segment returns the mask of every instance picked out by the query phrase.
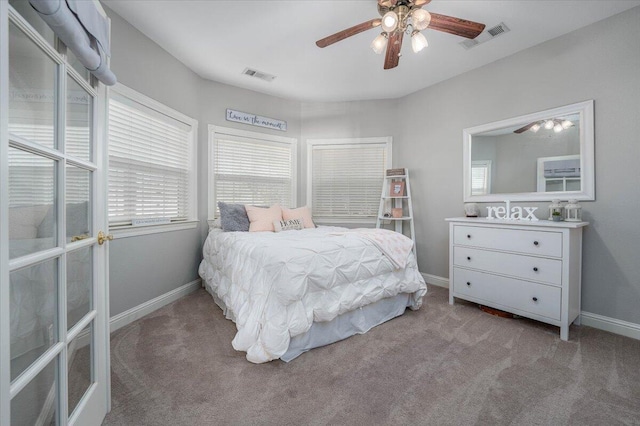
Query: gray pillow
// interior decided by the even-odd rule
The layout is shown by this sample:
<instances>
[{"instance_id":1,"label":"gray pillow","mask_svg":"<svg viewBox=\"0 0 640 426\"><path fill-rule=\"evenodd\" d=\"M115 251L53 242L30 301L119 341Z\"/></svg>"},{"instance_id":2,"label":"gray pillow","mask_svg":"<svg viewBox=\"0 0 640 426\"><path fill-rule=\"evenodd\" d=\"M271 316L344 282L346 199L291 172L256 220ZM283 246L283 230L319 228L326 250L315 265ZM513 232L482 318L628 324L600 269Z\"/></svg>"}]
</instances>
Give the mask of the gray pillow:
<instances>
[{"instance_id":1,"label":"gray pillow","mask_svg":"<svg viewBox=\"0 0 640 426\"><path fill-rule=\"evenodd\" d=\"M220 211L221 223L222 228L224 232L233 231L248 232L250 224L245 208L243 204L230 204L222 202L218 202L218 206Z\"/></svg>"}]
</instances>

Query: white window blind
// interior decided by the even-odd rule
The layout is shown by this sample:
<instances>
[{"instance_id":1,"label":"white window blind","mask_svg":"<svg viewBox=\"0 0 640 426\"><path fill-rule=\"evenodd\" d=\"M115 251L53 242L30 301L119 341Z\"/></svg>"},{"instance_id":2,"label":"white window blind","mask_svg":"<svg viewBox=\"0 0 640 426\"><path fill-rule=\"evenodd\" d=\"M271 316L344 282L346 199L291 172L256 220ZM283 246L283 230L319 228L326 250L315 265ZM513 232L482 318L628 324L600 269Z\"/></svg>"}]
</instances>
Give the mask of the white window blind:
<instances>
[{"instance_id":1,"label":"white window blind","mask_svg":"<svg viewBox=\"0 0 640 426\"><path fill-rule=\"evenodd\" d=\"M391 163L389 158L390 150L387 143L337 144L315 144L310 141L311 169L310 175L311 183L311 204L314 217L330 219L372 219L376 217L378 210L385 170Z\"/></svg>"},{"instance_id":2,"label":"white window blind","mask_svg":"<svg viewBox=\"0 0 640 426\"><path fill-rule=\"evenodd\" d=\"M218 201L266 206L277 203L285 207L294 207L295 199L294 195L295 187L295 144L290 142L280 142L265 139L244 137L214 132L212 151L214 210Z\"/></svg>"},{"instance_id":3,"label":"white window blind","mask_svg":"<svg viewBox=\"0 0 640 426\"><path fill-rule=\"evenodd\" d=\"M11 183L9 198L11 207L45 204L52 204L52 196L54 189L55 169L55 161L20 149L9 148L9 174ZM9 123L9 129L10 135L38 143L46 147L54 147L53 127L48 125ZM90 136L88 127L75 127L67 126L65 140L68 157L83 159L89 157L90 146L88 142ZM72 176L68 177L66 192L66 202L71 203L89 200L89 175L74 167L69 169Z\"/></svg>"},{"instance_id":4,"label":"white window blind","mask_svg":"<svg viewBox=\"0 0 640 426\"><path fill-rule=\"evenodd\" d=\"M472 161L472 170L471 177L472 181L471 190L472 188L471 195L485 195L490 193L490 182L491 160L484 160L482 161Z\"/></svg>"},{"instance_id":5,"label":"white window blind","mask_svg":"<svg viewBox=\"0 0 640 426\"><path fill-rule=\"evenodd\" d=\"M135 99L113 92L109 104L109 179L108 210L110 226L131 225L133 219L147 219L152 218L167 219L173 222L195 218L195 170L194 161L196 122L190 119L185 120L181 114L163 106L162 111L143 104L144 99Z\"/></svg>"}]
</instances>

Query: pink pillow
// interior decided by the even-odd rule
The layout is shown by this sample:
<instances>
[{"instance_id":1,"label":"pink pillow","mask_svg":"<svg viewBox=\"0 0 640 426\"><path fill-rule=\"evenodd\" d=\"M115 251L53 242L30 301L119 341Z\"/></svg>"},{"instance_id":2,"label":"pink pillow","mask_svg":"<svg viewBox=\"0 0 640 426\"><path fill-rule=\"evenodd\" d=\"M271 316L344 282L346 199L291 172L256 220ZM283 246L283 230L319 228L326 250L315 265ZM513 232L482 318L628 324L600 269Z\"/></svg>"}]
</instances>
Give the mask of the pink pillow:
<instances>
[{"instance_id":1,"label":"pink pillow","mask_svg":"<svg viewBox=\"0 0 640 426\"><path fill-rule=\"evenodd\" d=\"M287 221L292 219L303 218L304 228L316 228L312 218L311 210L306 206L295 209L291 209L283 208L282 211L283 220Z\"/></svg>"},{"instance_id":2,"label":"pink pillow","mask_svg":"<svg viewBox=\"0 0 640 426\"><path fill-rule=\"evenodd\" d=\"M268 231L275 232L273 221L282 221L282 209L278 203L268 208L265 208L248 205L244 205L250 222L249 232Z\"/></svg>"}]
</instances>

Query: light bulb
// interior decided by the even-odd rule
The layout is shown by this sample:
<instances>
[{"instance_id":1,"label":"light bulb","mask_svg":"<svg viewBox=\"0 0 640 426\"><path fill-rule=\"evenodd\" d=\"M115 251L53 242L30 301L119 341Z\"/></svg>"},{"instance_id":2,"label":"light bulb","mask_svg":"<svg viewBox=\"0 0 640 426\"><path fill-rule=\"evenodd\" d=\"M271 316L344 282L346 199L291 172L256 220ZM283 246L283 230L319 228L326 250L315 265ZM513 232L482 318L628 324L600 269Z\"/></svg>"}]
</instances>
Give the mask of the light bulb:
<instances>
[{"instance_id":1,"label":"light bulb","mask_svg":"<svg viewBox=\"0 0 640 426\"><path fill-rule=\"evenodd\" d=\"M431 15L428 11L421 9L415 9L411 14L412 25L415 30L421 31L425 29L429 26L431 19Z\"/></svg>"},{"instance_id":2,"label":"light bulb","mask_svg":"<svg viewBox=\"0 0 640 426\"><path fill-rule=\"evenodd\" d=\"M382 33L376 37L371 43L371 47L376 54L381 54L384 50L386 46L387 42L387 38L385 34L383 33Z\"/></svg>"},{"instance_id":3,"label":"light bulb","mask_svg":"<svg viewBox=\"0 0 640 426\"><path fill-rule=\"evenodd\" d=\"M383 16L382 21L382 28L385 32L389 33L393 31L397 28L398 24L398 17L396 13L392 11L389 11Z\"/></svg>"},{"instance_id":4,"label":"light bulb","mask_svg":"<svg viewBox=\"0 0 640 426\"><path fill-rule=\"evenodd\" d=\"M545 129L550 130L555 126L555 122L554 124L553 120L547 120L544 125Z\"/></svg>"},{"instance_id":5,"label":"light bulb","mask_svg":"<svg viewBox=\"0 0 640 426\"><path fill-rule=\"evenodd\" d=\"M428 46L428 44L427 40L423 34L415 30L412 34L411 38L412 48L415 53L416 53Z\"/></svg>"},{"instance_id":6,"label":"light bulb","mask_svg":"<svg viewBox=\"0 0 640 426\"><path fill-rule=\"evenodd\" d=\"M554 132L558 133L562 131L563 129L562 125L560 124L556 124L553 128Z\"/></svg>"},{"instance_id":7,"label":"light bulb","mask_svg":"<svg viewBox=\"0 0 640 426\"><path fill-rule=\"evenodd\" d=\"M530 129L532 132L536 133L541 127L542 126L538 123L537 123L533 125L532 125Z\"/></svg>"},{"instance_id":8,"label":"light bulb","mask_svg":"<svg viewBox=\"0 0 640 426\"><path fill-rule=\"evenodd\" d=\"M564 129L568 129L568 128L573 126L573 124L572 122L568 120L563 120L561 124L563 128Z\"/></svg>"}]
</instances>

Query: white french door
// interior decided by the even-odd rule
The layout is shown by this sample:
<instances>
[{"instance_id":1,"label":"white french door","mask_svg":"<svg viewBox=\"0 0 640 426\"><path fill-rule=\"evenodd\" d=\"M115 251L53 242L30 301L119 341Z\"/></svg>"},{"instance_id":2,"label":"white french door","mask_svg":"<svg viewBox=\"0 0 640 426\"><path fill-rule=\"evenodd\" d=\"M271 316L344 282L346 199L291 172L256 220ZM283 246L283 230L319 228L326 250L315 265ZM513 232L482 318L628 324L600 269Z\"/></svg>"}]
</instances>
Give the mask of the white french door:
<instances>
[{"instance_id":1,"label":"white french door","mask_svg":"<svg viewBox=\"0 0 640 426\"><path fill-rule=\"evenodd\" d=\"M0 0L0 185L0 412L0 425L100 425L107 411L109 403L109 369L107 277L107 250L102 230L106 230L105 138L106 92L75 60L44 26L13 8L6 0Z\"/></svg>"}]
</instances>

